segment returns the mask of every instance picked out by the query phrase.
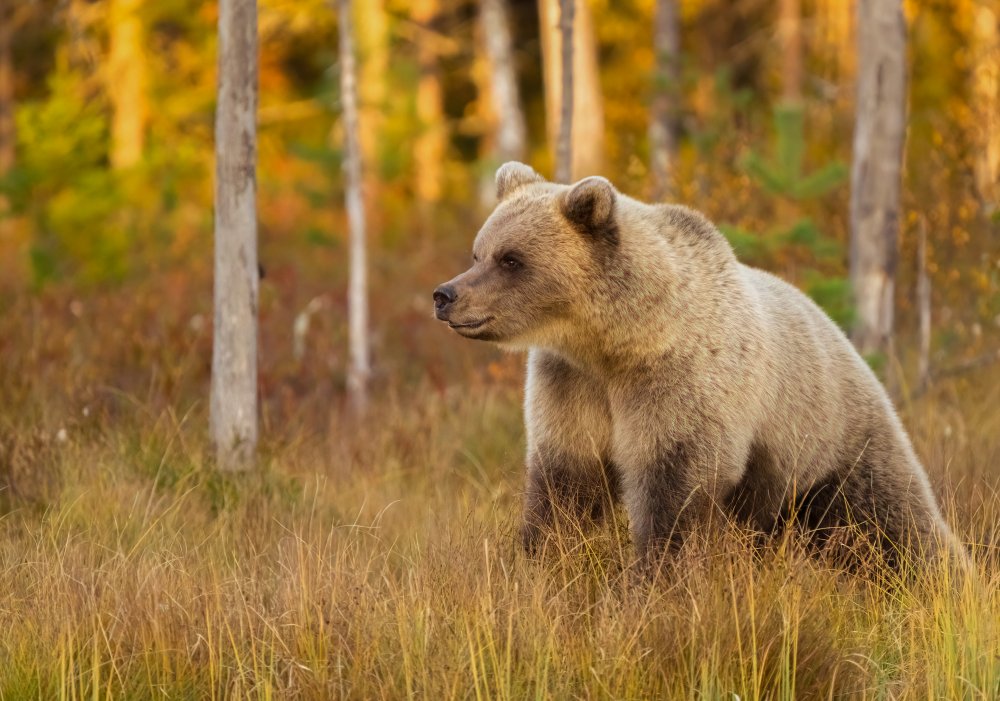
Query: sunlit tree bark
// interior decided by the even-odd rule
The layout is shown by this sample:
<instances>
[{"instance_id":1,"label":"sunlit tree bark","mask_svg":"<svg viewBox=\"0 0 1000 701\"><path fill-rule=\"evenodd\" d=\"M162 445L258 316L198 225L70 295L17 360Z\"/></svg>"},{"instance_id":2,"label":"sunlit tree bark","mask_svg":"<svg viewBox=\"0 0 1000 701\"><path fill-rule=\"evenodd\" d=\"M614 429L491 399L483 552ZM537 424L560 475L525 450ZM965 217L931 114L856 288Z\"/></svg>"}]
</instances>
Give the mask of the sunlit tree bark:
<instances>
[{"instance_id":1,"label":"sunlit tree bark","mask_svg":"<svg viewBox=\"0 0 1000 701\"><path fill-rule=\"evenodd\" d=\"M781 45L782 100L787 105L796 105L800 103L802 97L803 73L802 30L800 0L781 0L778 28L778 32Z\"/></svg>"},{"instance_id":2,"label":"sunlit tree bark","mask_svg":"<svg viewBox=\"0 0 1000 701\"><path fill-rule=\"evenodd\" d=\"M906 28L900 0L867 0L858 4L858 82L851 182L850 220L851 235L850 274L856 307L856 322L852 338L863 353L888 350L893 331L895 278L897 265L901 178L906 116Z\"/></svg>"},{"instance_id":3,"label":"sunlit tree bark","mask_svg":"<svg viewBox=\"0 0 1000 701\"><path fill-rule=\"evenodd\" d=\"M917 265L916 302L918 313L918 386L920 390L926 389L930 381L931 308L931 286L927 266L927 231L926 220L921 220L919 228L919 234L917 254Z\"/></svg>"},{"instance_id":4,"label":"sunlit tree bark","mask_svg":"<svg viewBox=\"0 0 1000 701\"><path fill-rule=\"evenodd\" d=\"M600 86L596 44L590 11L585 0L573 0L572 11L572 48L572 99L566 102L571 109L571 165L568 180L600 173L603 165L604 145L604 126L603 101ZM555 150L559 138L563 100L564 80L562 66L564 56L560 0L539 0L544 75L546 116L549 142Z\"/></svg>"},{"instance_id":5,"label":"sunlit tree bark","mask_svg":"<svg viewBox=\"0 0 1000 701\"><path fill-rule=\"evenodd\" d=\"M353 30L351 12L351 0L338 0L340 53L340 77L345 143L344 173L346 178L346 205L350 235L349 285L348 294L349 340L349 364L347 378L348 396L354 412L361 412L367 407L367 391L370 374L368 331L367 270L365 220L362 190L362 158L359 134L356 73Z\"/></svg>"},{"instance_id":6,"label":"sunlit tree bark","mask_svg":"<svg viewBox=\"0 0 1000 701\"><path fill-rule=\"evenodd\" d=\"M650 150L650 159L654 201L663 199L671 190L670 183L676 155L678 100L680 96L680 50L679 9L677 0L657 0L654 21L654 49L656 56L656 75L649 130Z\"/></svg>"},{"instance_id":7,"label":"sunlit tree bark","mask_svg":"<svg viewBox=\"0 0 1000 701\"><path fill-rule=\"evenodd\" d=\"M219 468L225 470L246 469L253 466L258 435L257 410L257 317L259 273L257 255L256 180L256 112L258 99L257 38L257 12L255 0L220 0L218 25L219 45L216 129L214 335L210 409L212 434Z\"/></svg>"},{"instance_id":8,"label":"sunlit tree bark","mask_svg":"<svg viewBox=\"0 0 1000 701\"><path fill-rule=\"evenodd\" d=\"M109 15L110 53L107 69L108 92L112 106L111 143L111 163L114 168L131 167L141 159L144 145L147 114L147 104L145 90L145 51L142 24L139 14L143 0L109 0Z\"/></svg>"},{"instance_id":9,"label":"sunlit tree bark","mask_svg":"<svg viewBox=\"0 0 1000 701\"><path fill-rule=\"evenodd\" d=\"M572 148L574 93L574 68L573 64L574 48L573 36L575 0L560 0L560 11L559 28L561 55L560 59L561 73L561 99L557 140L555 177L558 182L569 182L572 178Z\"/></svg>"},{"instance_id":10,"label":"sunlit tree bark","mask_svg":"<svg viewBox=\"0 0 1000 701\"><path fill-rule=\"evenodd\" d=\"M975 181L981 197L992 208L1000 208L1000 6L983 4L974 9L973 39L972 44L976 59L973 71L973 95L978 127L979 143L975 159Z\"/></svg>"},{"instance_id":11,"label":"sunlit tree bark","mask_svg":"<svg viewBox=\"0 0 1000 701\"><path fill-rule=\"evenodd\" d=\"M443 107L443 98L436 46L437 42L418 36L417 47L417 56L419 75L416 96L416 109L420 132L414 145L415 189L418 200L424 204L439 201L442 191L443 163L447 146ZM411 6L411 18L428 33L433 31L434 22L440 10L439 0L414 0Z\"/></svg>"},{"instance_id":12,"label":"sunlit tree bark","mask_svg":"<svg viewBox=\"0 0 1000 701\"><path fill-rule=\"evenodd\" d=\"M480 0L480 10L483 40L489 64L490 83L490 94L497 123L495 142L496 160L503 162L511 160L523 160L526 148L526 128L517 81L510 35L507 0Z\"/></svg>"}]
</instances>

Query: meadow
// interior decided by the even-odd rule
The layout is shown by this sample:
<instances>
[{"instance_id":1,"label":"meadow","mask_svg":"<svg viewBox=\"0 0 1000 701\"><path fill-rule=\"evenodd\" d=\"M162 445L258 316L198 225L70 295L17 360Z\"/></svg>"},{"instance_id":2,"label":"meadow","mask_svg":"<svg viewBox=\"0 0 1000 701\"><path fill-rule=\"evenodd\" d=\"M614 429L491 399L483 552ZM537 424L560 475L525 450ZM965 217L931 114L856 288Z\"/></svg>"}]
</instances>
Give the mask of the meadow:
<instances>
[{"instance_id":1,"label":"meadow","mask_svg":"<svg viewBox=\"0 0 1000 701\"><path fill-rule=\"evenodd\" d=\"M724 527L682 552L678 566L652 586L635 587L627 575L631 552L624 521L592 533L564 535L538 560L527 559L515 545L524 452L520 405L523 359L452 337L430 318L428 289L451 259L431 265L414 253L417 273L376 293L384 313L374 405L360 420L344 410L336 366L343 346L335 301L316 303L304 353L296 359L290 321L314 296L309 284L289 285L279 266L262 284L262 452L256 472L224 475L213 468L206 427L210 334L203 317L210 287L204 275L157 275L136 287L78 297L70 287L5 298L0 337L0 699L292 699L763 698L991 699L1000 696L1000 411L1000 375L994 366L940 380L920 396L903 386L900 411L952 522L975 554L975 575L959 582L943 571L915 580L872 583L808 556L793 538L755 549L737 529Z\"/></svg>"},{"instance_id":2,"label":"meadow","mask_svg":"<svg viewBox=\"0 0 1000 701\"><path fill-rule=\"evenodd\" d=\"M191 699L581 699L880 699L1000 699L1000 68L1000 28L996 0L900 0L896 2L709 0L575 1L575 106L556 109L566 83L556 70L554 1L259 0L256 46L230 62L259 87L255 159L222 175L254 186L259 259L259 443L255 470L219 471L208 431L212 352L218 102L222 4L200 0L35 0L0 4L0 701ZM973 556L972 573L960 578L942 567L911 578L855 576L809 552L793 534L764 543L723 522L684 548L656 581L636 582L625 518L590 532L561 533L538 559L528 559L517 545L525 447L521 411L524 358L460 338L432 318L431 290L468 266L471 239L489 209L496 166L516 157L545 174L604 175L630 197L692 205L717 223L743 261L776 273L812 296L843 329L857 327L859 303L849 275L860 242L881 241L880 280L893 280L892 342L866 355L888 385L947 516ZM345 194L351 189L346 48L334 7L355 8L361 165L367 226L372 402L360 417L347 409L349 246ZM863 47L885 49L892 34L854 10L892 9L898 31L892 51L908 82L893 101L903 154L860 169L858 125L868 113L860 76L884 69ZM875 191L854 176L871 173L902 188L886 195L886 230L860 231L852 194ZM570 150L555 148L571 111ZM922 346L934 381L918 382Z\"/></svg>"}]
</instances>

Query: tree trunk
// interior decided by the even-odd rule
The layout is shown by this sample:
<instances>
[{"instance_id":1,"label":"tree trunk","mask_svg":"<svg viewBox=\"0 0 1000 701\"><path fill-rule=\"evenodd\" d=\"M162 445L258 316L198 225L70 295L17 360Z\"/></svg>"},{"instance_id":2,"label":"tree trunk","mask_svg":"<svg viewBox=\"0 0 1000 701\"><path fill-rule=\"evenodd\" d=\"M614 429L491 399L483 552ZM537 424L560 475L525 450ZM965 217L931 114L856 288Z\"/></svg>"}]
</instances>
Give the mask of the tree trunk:
<instances>
[{"instance_id":1,"label":"tree trunk","mask_svg":"<svg viewBox=\"0 0 1000 701\"><path fill-rule=\"evenodd\" d=\"M440 199L442 191L442 168L447 144L444 119L442 90L435 42L418 37L417 46L417 56L419 75L416 98L416 110L420 133L414 145L415 175L415 189L418 201L424 204L436 202ZM415 0L412 6L412 19L424 30L432 31L440 9L438 0Z\"/></svg>"},{"instance_id":2,"label":"tree trunk","mask_svg":"<svg viewBox=\"0 0 1000 701\"><path fill-rule=\"evenodd\" d=\"M803 76L803 60L800 0L781 0L778 27L778 33L781 46L782 65L780 67L783 79L782 88L782 101L786 104L798 105L802 98Z\"/></svg>"},{"instance_id":3,"label":"tree trunk","mask_svg":"<svg viewBox=\"0 0 1000 701\"><path fill-rule=\"evenodd\" d=\"M651 175L653 188L652 199L657 202L667 196L671 190L672 169L676 158L676 139L678 104L680 93L680 55L679 10L677 0L657 0L654 24L654 46L656 65L656 75L649 130Z\"/></svg>"},{"instance_id":4,"label":"tree trunk","mask_svg":"<svg viewBox=\"0 0 1000 701\"><path fill-rule=\"evenodd\" d=\"M143 0L110 0L110 54L107 69L108 92L112 106L111 145L111 163L114 168L126 168L140 161L143 151L147 110L146 106L144 44L141 19L138 14Z\"/></svg>"},{"instance_id":5,"label":"tree trunk","mask_svg":"<svg viewBox=\"0 0 1000 701\"><path fill-rule=\"evenodd\" d=\"M561 51L561 101L559 117L559 128L557 141L555 178L559 182L570 182L572 178L572 128L574 100L574 85L573 58L574 50L573 33L575 0L560 0L560 18L559 22Z\"/></svg>"},{"instance_id":6,"label":"tree trunk","mask_svg":"<svg viewBox=\"0 0 1000 701\"><path fill-rule=\"evenodd\" d=\"M570 171L566 181L601 173L603 161L604 129L603 102L601 94L596 45L590 12L585 0L575 0L572 4L572 41L570 46L572 59L572 94L566 104L571 107L571 138ZM557 148L561 127L563 108L562 94L564 89L563 66L562 12L559 4L567 4L568 0L540 0L539 4L544 74L546 117L549 143Z\"/></svg>"},{"instance_id":7,"label":"tree trunk","mask_svg":"<svg viewBox=\"0 0 1000 701\"><path fill-rule=\"evenodd\" d=\"M215 236L215 301L211 401L211 424L219 468L225 470L247 469L253 466L258 435L257 414L257 309L259 273L257 255L256 182L256 113L258 98L257 65L257 12L255 0L219 0L219 23L218 94L216 125Z\"/></svg>"},{"instance_id":8,"label":"tree trunk","mask_svg":"<svg viewBox=\"0 0 1000 701\"><path fill-rule=\"evenodd\" d=\"M490 70L490 89L494 111L497 117L496 141L495 146L497 159L500 163L512 160L523 160L526 149L526 128L516 76L508 19L507 0L481 0L481 19L484 43Z\"/></svg>"},{"instance_id":9,"label":"tree trunk","mask_svg":"<svg viewBox=\"0 0 1000 701\"><path fill-rule=\"evenodd\" d=\"M931 287L927 267L927 231L926 220L921 219L920 223L917 256L917 278L916 293L919 318L918 369L918 383L919 391L925 390L930 382L931 307Z\"/></svg>"},{"instance_id":10,"label":"tree trunk","mask_svg":"<svg viewBox=\"0 0 1000 701\"><path fill-rule=\"evenodd\" d=\"M851 233L850 274L857 312L853 338L860 352L887 352L893 331L894 294L898 241L901 177L906 122L906 28L900 0L869 0L858 3L858 82L851 182L850 220Z\"/></svg>"},{"instance_id":11,"label":"tree trunk","mask_svg":"<svg viewBox=\"0 0 1000 701\"><path fill-rule=\"evenodd\" d=\"M362 189L362 157L359 138L356 73L351 14L351 0L338 0L340 49L341 89L345 144L344 172L346 179L346 205L350 234L350 256L348 302L349 332L349 366L347 376L348 397L352 408L357 414L363 412L367 405L367 388L370 375L368 340L368 314L365 216Z\"/></svg>"},{"instance_id":12,"label":"tree trunk","mask_svg":"<svg viewBox=\"0 0 1000 701\"><path fill-rule=\"evenodd\" d=\"M1000 8L984 4L974 10L973 45L977 59L973 74L973 96L980 136L975 162L975 180L980 196L991 210L1000 209Z\"/></svg>"}]
</instances>

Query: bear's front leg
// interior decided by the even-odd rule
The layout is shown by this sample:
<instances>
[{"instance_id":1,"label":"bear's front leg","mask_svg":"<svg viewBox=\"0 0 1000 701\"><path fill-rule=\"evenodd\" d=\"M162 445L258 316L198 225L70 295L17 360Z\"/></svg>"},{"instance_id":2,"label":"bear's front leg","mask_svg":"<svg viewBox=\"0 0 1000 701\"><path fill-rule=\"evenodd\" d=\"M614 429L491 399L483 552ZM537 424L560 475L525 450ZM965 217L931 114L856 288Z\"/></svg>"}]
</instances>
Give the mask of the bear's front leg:
<instances>
[{"instance_id":1,"label":"bear's front leg","mask_svg":"<svg viewBox=\"0 0 1000 701\"><path fill-rule=\"evenodd\" d=\"M560 531L575 532L591 522L600 521L610 509L617 490L617 476L609 464L611 421L607 397L603 388L593 377L554 354L534 349L529 355L525 397L525 420L528 443L526 489L524 503L524 518L521 533L522 544L529 553L536 552L549 534Z\"/></svg>"},{"instance_id":2,"label":"bear's front leg","mask_svg":"<svg viewBox=\"0 0 1000 701\"><path fill-rule=\"evenodd\" d=\"M665 438L656 442L645 461L632 463L622 471L623 497L628 512L631 532L640 570L651 574L672 553L676 552L690 535L710 522L712 513L737 482L742 471L739 461L732 450L720 449L718 443L708 436L691 436L684 439Z\"/></svg>"},{"instance_id":3,"label":"bear's front leg","mask_svg":"<svg viewBox=\"0 0 1000 701\"><path fill-rule=\"evenodd\" d=\"M522 544L527 552L535 554L550 534L580 532L590 524L599 523L613 508L613 500L617 489L615 473L599 459L565 452L548 447L541 446L534 449L528 460L523 522L521 533Z\"/></svg>"}]
</instances>

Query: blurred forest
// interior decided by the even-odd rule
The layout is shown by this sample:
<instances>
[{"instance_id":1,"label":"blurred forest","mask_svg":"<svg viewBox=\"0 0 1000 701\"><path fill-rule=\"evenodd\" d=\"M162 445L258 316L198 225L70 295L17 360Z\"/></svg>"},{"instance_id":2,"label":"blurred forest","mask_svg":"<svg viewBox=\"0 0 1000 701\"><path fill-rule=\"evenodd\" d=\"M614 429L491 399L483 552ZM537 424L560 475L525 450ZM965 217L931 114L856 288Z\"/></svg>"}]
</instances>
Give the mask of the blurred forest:
<instances>
[{"instance_id":1,"label":"blurred forest","mask_svg":"<svg viewBox=\"0 0 1000 701\"><path fill-rule=\"evenodd\" d=\"M251 1L214 2L198 0L0 0L0 631L0 699L741 698L1000 699L1000 7L993 0L258 0L259 93L256 182L259 294L239 297L260 328L228 343L256 363L218 360L244 373L238 407L260 441L253 472L226 473L208 441L210 380L233 396L231 377L212 370L213 294L214 184L242 191L243 216L228 228L252 240L252 127L216 138L216 115L253 114L252 63L224 60L253 45ZM861 317L851 289L853 170L883 173L891 158L854 159L864 82L884 64L860 59L859 42L893 57L907 71L904 163L898 220L875 230L895 272L893 342L867 357L885 379L945 513L976 562L973 576L878 582L845 575L788 537L762 545L755 536L723 527L683 553L669 583L634 594L628 583L633 552L621 519L593 533L562 533L542 560L523 557L514 536L523 488L522 357L463 340L432 317L431 290L467 267L474 235L492 206L494 171L507 158L526 161L548 177L602 174L629 196L689 204L716 221L743 261L774 271L809 293L847 330ZM368 322L351 335L352 227L367 219ZM900 3L905 13L907 59L857 16L878 6L898 25ZM559 10L573 5L572 81L561 81ZM348 409L353 367L368 377L371 402L362 422ZM345 207L352 161L360 151L365 207ZM571 144L561 139L559 89L573 92ZM224 65L244 89L217 96L221 26ZM229 178L216 180L216 142L229 144ZM245 255L241 293L258 282ZM356 72L357 91L340 88Z\"/></svg>"},{"instance_id":2,"label":"blurred forest","mask_svg":"<svg viewBox=\"0 0 1000 701\"><path fill-rule=\"evenodd\" d=\"M0 299L3 307L63 320L64 333L96 335L105 370L120 369L115 385L136 392L148 379L148 369L127 368L130 344L190 348L193 367L184 377L204 382L211 323L212 196L217 7L193 0L4 0L0 43ZM589 102L576 123L574 177L599 172L636 197L661 197L701 209L723 229L744 261L775 271L805 289L847 328L853 316L847 279L849 187L856 67L854 3L838 0L684 0L678 4L679 59L667 76L656 67L653 0L593 0L579 5L576 88ZM372 347L375 386L445 385L470 374L514 372L511 361L445 338L429 319L429 291L463 266L475 230L490 207L493 171L512 151L492 99L490 40L479 2L468 0L369 0L355 4L362 142L369 233ZM905 378L914 379L918 240L924 233L932 303L932 366L943 370L992 351L1000 334L1000 47L997 0L929 0L904 3L908 28L909 98L896 303L897 353ZM347 258L336 11L322 0L263 0L259 3L260 77L258 196L261 284L261 390L272 406L318 387L340 392L345 378ZM554 171L552 109L547 111L539 5L532 0L511 0L507 9L526 141L523 158L551 177ZM658 90L667 94L674 141L668 183L651 171L650 120ZM17 333L0 338L8 352ZM543 1L541 15L557 6Z\"/></svg>"}]
</instances>

